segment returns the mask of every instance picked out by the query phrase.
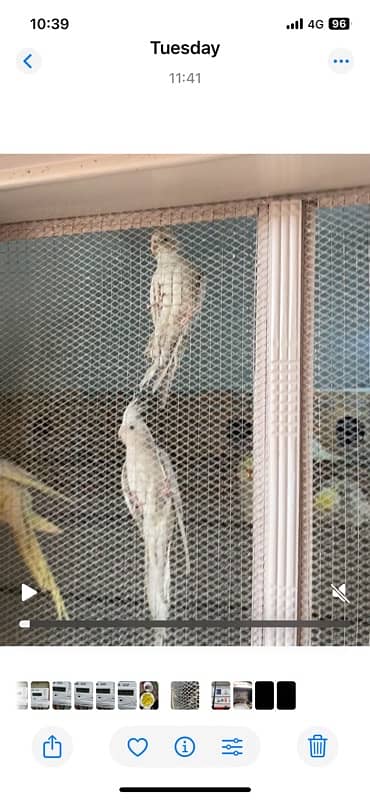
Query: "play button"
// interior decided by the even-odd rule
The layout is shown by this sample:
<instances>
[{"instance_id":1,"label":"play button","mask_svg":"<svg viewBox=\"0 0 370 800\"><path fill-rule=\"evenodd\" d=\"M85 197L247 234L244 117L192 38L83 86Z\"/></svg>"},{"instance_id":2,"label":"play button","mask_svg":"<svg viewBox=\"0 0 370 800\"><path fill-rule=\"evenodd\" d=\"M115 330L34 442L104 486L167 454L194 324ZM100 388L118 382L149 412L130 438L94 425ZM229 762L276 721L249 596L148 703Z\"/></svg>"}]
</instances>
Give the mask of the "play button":
<instances>
[{"instance_id":1,"label":"play button","mask_svg":"<svg viewBox=\"0 0 370 800\"><path fill-rule=\"evenodd\" d=\"M22 583L21 588L21 598L23 602L28 600L32 597L37 594L37 590L34 589L26 584Z\"/></svg>"}]
</instances>

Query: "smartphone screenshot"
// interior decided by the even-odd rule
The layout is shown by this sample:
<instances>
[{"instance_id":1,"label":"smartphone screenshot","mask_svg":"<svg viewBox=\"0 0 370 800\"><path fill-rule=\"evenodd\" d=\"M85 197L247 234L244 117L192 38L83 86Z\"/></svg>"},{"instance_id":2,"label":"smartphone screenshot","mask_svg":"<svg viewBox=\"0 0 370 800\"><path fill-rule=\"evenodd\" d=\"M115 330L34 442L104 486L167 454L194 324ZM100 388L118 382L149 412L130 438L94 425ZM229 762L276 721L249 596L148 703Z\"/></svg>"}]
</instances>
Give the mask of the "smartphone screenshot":
<instances>
[{"instance_id":1,"label":"smartphone screenshot","mask_svg":"<svg viewBox=\"0 0 370 800\"><path fill-rule=\"evenodd\" d=\"M0 140L0 673L4 688L0 718L1 794L10 800L85 798L220 797L249 794L257 800L368 797L370 594L370 161L368 95L370 10L362 3L193 2L79 3L57 0L52 5L21 1L1 9L0 62L3 77Z\"/></svg>"}]
</instances>

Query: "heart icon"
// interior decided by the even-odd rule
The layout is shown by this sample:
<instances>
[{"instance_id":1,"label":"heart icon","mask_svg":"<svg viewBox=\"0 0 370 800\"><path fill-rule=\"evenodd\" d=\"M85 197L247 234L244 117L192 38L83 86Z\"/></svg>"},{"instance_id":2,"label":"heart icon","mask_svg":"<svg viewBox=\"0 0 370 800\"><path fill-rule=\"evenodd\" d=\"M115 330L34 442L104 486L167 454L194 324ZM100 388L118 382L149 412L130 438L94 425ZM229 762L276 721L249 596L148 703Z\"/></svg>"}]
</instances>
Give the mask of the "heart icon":
<instances>
[{"instance_id":1,"label":"heart icon","mask_svg":"<svg viewBox=\"0 0 370 800\"><path fill-rule=\"evenodd\" d=\"M143 755L147 749L149 744L147 738L135 738L131 737L127 742L127 746L129 750L134 756L139 757Z\"/></svg>"}]
</instances>

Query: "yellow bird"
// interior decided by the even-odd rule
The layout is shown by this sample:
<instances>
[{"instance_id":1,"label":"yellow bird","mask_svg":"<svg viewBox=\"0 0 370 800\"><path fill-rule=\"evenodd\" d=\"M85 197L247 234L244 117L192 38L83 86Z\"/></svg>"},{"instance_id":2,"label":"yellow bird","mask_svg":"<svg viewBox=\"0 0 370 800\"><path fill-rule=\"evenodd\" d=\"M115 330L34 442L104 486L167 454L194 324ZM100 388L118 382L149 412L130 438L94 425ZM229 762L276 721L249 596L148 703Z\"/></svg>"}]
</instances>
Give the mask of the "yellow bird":
<instances>
[{"instance_id":1,"label":"yellow bird","mask_svg":"<svg viewBox=\"0 0 370 800\"><path fill-rule=\"evenodd\" d=\"M317 493L313 498L314 506L318 511L323 512L330 512L334 510L339 507L340 503L340 499L339 492L333 487L326 487Z\"/></svg>"},{"instance_id":2,"label":"yellow bird","mask_svg":"<svg viewBox=\"0 0 370 800\"><path fill-rule=\"evenodd\" d=\"M330 514L344 524L350 524L356 527L370 523L370 501L356 481L348 479L334 479L323 486L313 497L313 503L314 509L323 515L329 517Z\"/></svg>"},{"instance_id":3,"label":"yellow bird","mask_svg":"<svg viewBox=\"0 0 370 800\"><path fill-rule=\"evenodd\" d=\"M242 509L244 518L247 524L253 524L253 459L252 455L247 455L241 460L239 475L240 479L241 497Z\"/></svg>"},{"instance_id":4,"label":"yellow bird","mask_svg":"<svg viewBox=\"0 0 370 800\"><path fill-rule=\"evenodd\" d=\"M69 619L66 608L59 588L43 553L36 535L36 531L48 534L57 534L61 532L57 526L46 518L38 514L33 510L30 490L35 490L47 496L70 502L66 497L33 477L28 473L11 462L0 460L0 523L7 525L12 533L19 554L40 590L50 593L54 603L58 619Z\"/></svg>"}]
</instances>

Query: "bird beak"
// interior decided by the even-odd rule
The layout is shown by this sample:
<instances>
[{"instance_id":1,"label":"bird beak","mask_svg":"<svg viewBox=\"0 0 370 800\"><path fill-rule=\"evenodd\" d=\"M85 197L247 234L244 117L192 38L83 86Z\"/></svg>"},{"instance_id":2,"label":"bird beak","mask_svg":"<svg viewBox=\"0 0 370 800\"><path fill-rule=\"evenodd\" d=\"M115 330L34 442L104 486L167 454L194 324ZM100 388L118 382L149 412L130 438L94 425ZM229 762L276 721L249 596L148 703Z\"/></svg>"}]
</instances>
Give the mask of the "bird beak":
<instances>
[{"instance_id":1,"label":"bird beak","mask_svg":"<svg viewBox=\"0 0 370 800\"><path fill-rule=\"evenodd\" d=\"M118 431L118 439L125 443L126 426L123 424L122 423Z\"/></svg>"}]
</instances>

